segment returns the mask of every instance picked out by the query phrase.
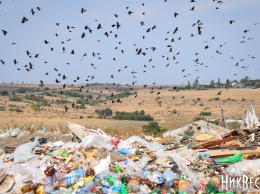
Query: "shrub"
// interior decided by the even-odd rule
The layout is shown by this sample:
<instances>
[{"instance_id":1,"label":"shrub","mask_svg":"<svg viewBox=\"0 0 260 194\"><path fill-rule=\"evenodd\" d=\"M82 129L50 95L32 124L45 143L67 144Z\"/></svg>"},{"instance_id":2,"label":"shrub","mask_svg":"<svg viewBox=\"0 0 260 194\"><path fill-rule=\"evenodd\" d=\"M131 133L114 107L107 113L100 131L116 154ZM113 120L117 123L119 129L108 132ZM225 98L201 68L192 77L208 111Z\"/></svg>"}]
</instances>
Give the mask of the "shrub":
<instances>
[{"instance_id":1,"label":"shrub","mask_svg":"<svg viewBox=\"0 0 260 194\"><path fill-rule=\"evenodd\" d=\"M219 101L221 99L219 97L215 97L214 99L215 101Z\"/></svg>"},{"instance_id":2,"label":"shrub","mask_svg":"<svg viewBox=\"0 0 260 194\"><path fill-rule=\"evenodd\" d=\"M197 97L197 101L200 101L202 99L198 98Z\"/></svg>"},{"instance_id":3,"label":"shrub","mask_svg":"<svg viewBox=\"0 0 260 194\"><path fill-rule=\"evenodd\" d=\"M4 90L5 91L0 91L0 94L3 96L8 96L8 91Z\"/></svg>"},{"instance_id":4,"label":"shrub","mask_svg":"<svg viewBox=\"0 0 260 194\"><path fill-rule=\"evenodd\" d=\"M20 88L16 90L18 91L16 92L21 93L26 93L26 89L24 88Z\"/></svg>"},{"instance_id":5,"label":"shrub","mask_svg":"<svg viewBox=\"0 0 260 194\"><path fill-rule=\"evenodd\" d=\"M95 113L99 115L99 118L104 118L104 119L108 116L112 116L113 112L112 109L108 108L104 109L99 109L101 110L96 109L95 112Z\"/></svg>"},{"instance_id":6,"label":"shrub","mask_svg":"<svg viewBox=\"0 0 260 194\"><path fill-rule=\"evenodd\" d=\"M184 131L184 135L187 136L193 136L195 132L195 131L191 129L188 129Z\"/></svg>"},{"instance_id":7,"label":"shrub","mask_svg":"<svg viewBox=\"0 0 260 194\"><path fill-rule=\"evenodd\" d=\"M202 103L200 103L199 106L204 106L204 104Z\"/></svg>"},{"instance_id":8,"label":"shrub","mask_svg":"<svg viewBox=\"0 0 260 194\"><path fill-rule=\"evenodd\" d=\"M118 111L116 111L115 116L114 115L113 119L124 120L128 120L145 121L152 121L154 120L153 117L152 117L148 114L149 115L145 115L145 113L142 109L140 112L136 111L132 112Z\"/></svg>"},{"instance_id":9,"label":"shrub","mask_svg":"<svg viewBox=\"0 0 260 194\"><path fill-rule=\"evenodd\" d=\"M0 106L0 111L6 111L6 107L4 106Z\"/></svg>"},{"instance_id":10,"label":"shrub","mask_svg":"<svg viewBox=\"0 0 260 194\"><path fill-rule=\"evenodd\" d=\"M13 101L22 102L23 101L22 97L21 97L17 95L14 95L8 98L10 99L8 100Z\"/></svg>"},{"instance_id":11,"label":"shrub","mask_svg":"<svg viewBox=\"0 0 260 194\"><path fill-rule=\"evenodd\" d=\"M144 134L151 135L160 135L166 131L167 129L164 128L163 130L158 124L158 122L154 121L153 122L149 122L149 124L147 125L143 125L142 128L143 128L142 131Z\"/></svg>"},{"instance_id":12,"label":"shrub","mask_svg":"<svg viewBox=\"0 0 260 194\"><path fill-rule=\"evenodd\" d=\"M31 107L34 111L40 111L40 105L36 104L32 104Z\"/></svg>"},{"instance_id":13,"label":"shrub","mask_svg":"<svg viewBox=\"0 0 260 194\"><path fill-rule=\"evenodd\" d=\"M81 119L85 118L81 115L80 118Z\"/></svg>"},{"instance_id":14,"label":"shrub","mask_svg":"<svg viewBox=\"0 0 260 194\"><path fill-rule=\"evenodd\" d=\"M203 116L210 116L211 114L211 112L202 112L204 111L200 112L200 115Z\"/></svg>"},{"instance_id":15,"label":"shrub","mask_svg":"<svg viewBox=\"0 0 260 194\"><path fill-rule=\"evenodd\" d=\"M241 101L244 102L245 102L245 98L242 98Z\"/></svg>"}]
</instances>

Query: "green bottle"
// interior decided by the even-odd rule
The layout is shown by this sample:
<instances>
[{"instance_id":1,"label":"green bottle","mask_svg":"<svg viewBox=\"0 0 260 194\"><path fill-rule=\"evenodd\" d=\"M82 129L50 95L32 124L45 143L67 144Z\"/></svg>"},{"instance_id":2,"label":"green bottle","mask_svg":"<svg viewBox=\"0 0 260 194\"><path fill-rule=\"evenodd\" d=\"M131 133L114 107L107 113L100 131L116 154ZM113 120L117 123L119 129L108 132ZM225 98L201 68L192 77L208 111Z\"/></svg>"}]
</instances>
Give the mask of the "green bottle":
<instances>
[{"instance_id":1,"label":"green bottle","mask_svg":"<svg viewBox=\"0 0 260 194\"><path fill-rule=\"evenodd\" d=\"M110 175L106 177L106 181L110 184L113 185L114 183L114 182L118 179L114 177Z\"/></svg>"},{"instance_id":2,"label":"green bottle","mask_svg":"<svg viewBox=\"0 0 260 194\"><path fill-rule=\"evenodd\" d=\"M161 190L155 187L149 194L162 194Z\"/></svg>"},{"instance_id":3,"label":"green bottle","mask_svg":"<svg viewBox=\"0 0 260 194\"><path fill-rule=\"evenodd\" d=\"M128 194L128 192L124 184L122 184L121 187L121 193L119 194Z\"/></svg>"},{"instance_id":4,"label":"green bottle","mask_svg":"<svg viewBox=\"0 0 260 194\"><path fill-rule=\"evenodd\" d=\"M212 182L208 182L205 187L205 192L208 194L217 194L218 190L217 186Z\"/></svg>"}]
</instances>

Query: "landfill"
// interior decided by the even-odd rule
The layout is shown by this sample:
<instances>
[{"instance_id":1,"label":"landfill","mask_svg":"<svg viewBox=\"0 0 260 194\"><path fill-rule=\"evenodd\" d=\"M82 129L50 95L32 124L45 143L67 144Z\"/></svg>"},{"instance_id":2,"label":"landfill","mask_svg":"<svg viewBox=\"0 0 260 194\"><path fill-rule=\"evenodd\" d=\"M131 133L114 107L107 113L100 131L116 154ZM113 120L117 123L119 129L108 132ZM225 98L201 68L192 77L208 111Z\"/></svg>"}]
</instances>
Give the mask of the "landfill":
<instances>
[{"instance_id":1,"label":"landfill","mask_svg":"<svg viewBox=\"0 0 260 194\"><path fill-rule=\"evenodd\" d=\"M0 149L0 194L4 193L69 194L95 193L100 194L125 194L129 193L148 194L193 194L240 193L259 192L260 182L260 127L256 126L252 129L231 130L217 138L202 142L194 142L192 137L182 137L154 138L150 136L137 136L133 135L126 139L122 139L110 136L105 133L100 129L94 130L72 123L67 123L72 135L78 138L80 142L66 142L58 141L50 142L45 138L36 136L28 142L13 148ZM25 133L18 128L1 133L0 139L9 136L16 137Z\"/></svg>"}]
</instances>

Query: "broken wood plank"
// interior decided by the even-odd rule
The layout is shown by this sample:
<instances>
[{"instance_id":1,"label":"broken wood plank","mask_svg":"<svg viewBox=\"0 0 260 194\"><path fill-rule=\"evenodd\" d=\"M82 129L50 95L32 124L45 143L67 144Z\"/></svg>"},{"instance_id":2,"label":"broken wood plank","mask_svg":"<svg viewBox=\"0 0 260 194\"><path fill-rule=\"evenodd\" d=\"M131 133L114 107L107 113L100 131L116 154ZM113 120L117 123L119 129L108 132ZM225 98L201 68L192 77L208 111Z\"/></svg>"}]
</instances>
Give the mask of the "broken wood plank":
<instances>
[{"instance_id":1,"label":"broken wood plank","mask_svg":"<svg viewBox=\"0 0 260 194\"><path fill-rule=\"evenodd\" d=\"M209 151L206 153L210 154L210 157L214 157L225 156L233 155L239 152L242 152L242 154L247 154L245 155L252 154L260 154L260 148L258 148L254 150L229 150L215 151L213 152Z\"/></svg>"},{"instance_id":2,"label":"broken wood plank","mask_svg":"<svg viewBox=\"0 0 260 194\"><path fill-rule=\"evenodd\" d=\"M219 144L231 141L236 140L240 137L238 136L233 136L235 137L222 138L224 139L216 140L212 140L201 144L195 145L191 147L192 149L203 148L207 148L212 146L219 145Z\"/></svg>"}]
</instances>

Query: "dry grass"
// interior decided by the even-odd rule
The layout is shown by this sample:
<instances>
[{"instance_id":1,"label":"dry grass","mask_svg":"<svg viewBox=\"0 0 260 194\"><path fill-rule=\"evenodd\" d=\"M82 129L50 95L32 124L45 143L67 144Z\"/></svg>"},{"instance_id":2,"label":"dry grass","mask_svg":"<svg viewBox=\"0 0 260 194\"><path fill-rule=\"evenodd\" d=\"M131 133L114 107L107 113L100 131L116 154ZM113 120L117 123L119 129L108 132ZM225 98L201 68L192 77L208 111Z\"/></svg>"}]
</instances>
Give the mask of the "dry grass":
<instances>
[{"instance_id":1,"label":"dry grass","mask_svg":"<svg viewBox=\"0 0 260 194\"><path fill-rule=\"evenodd\" d=\"M72 109L70 104L66 104L70 108L67 114L64 110L64 105L51 105L51 107L44 107L44 110L40 112L34 112L26 102L13 102L9 101L9 97L0 96L0 106L5 106L8 111L0 111L0 129L18 127L29 130L37 130L40 125L46 126L50 130L59 130L63 132L67 132L66 126L67 122L73 122L91 128L100 128L108 133L120 136L122 135L141 134L142 126L148 122L123 121L108 119L96 119L95 109L111 108L114 111L138 111L143 110L157 120L160 126L170 129L181 126L190 122L202 111L211 112L210 118L221 118L220 105L227 109L225 114L227 118L241 119L245 110L252 104L258 117L260 114L260 105L259 90L245 89L236 89L222 90L222 95L216 95L221 90L185 91L167 91L171 88L164 85L160 95L156 95L157 91L150 94L151 89L140 86L136 86L134 91L138 91L138 96L135 99L134 95L122 99L123 103L112 103L108 100L107 104L100 104L97 106L86 106L86 110L78 109L80 110ZM0 85L0 91L6 90L10 91L22 87L14 85ZM23 113L9 112L9 105L14 105L23 109ZM101 89L103 90L105 86L100 87L93 87L87 94L97 95ZM119 93L120 88L110 87L110 92ZM50 97L44 96L45 99L50 100L60 99L60 96L56 97ZM61 88L61 85L48 85L49 88ZM101 95L109 95L109 90L105 91ZM77 100L74 98L66 98L72 102ZM38 87L35 85L26 85L26 87ZM177 114L170 114L176 108ZM157 101L162 101L160 107ZM219 100L214 100L214 98L219 98ZM161 99L156 100L157 96ZM79 118L83 115L83 119ZM242 101L243 97L246 100ZM87 118L92 116L94 118ZM125 86L123 89L126 90Z\"/></svg>"}]
</instances>

